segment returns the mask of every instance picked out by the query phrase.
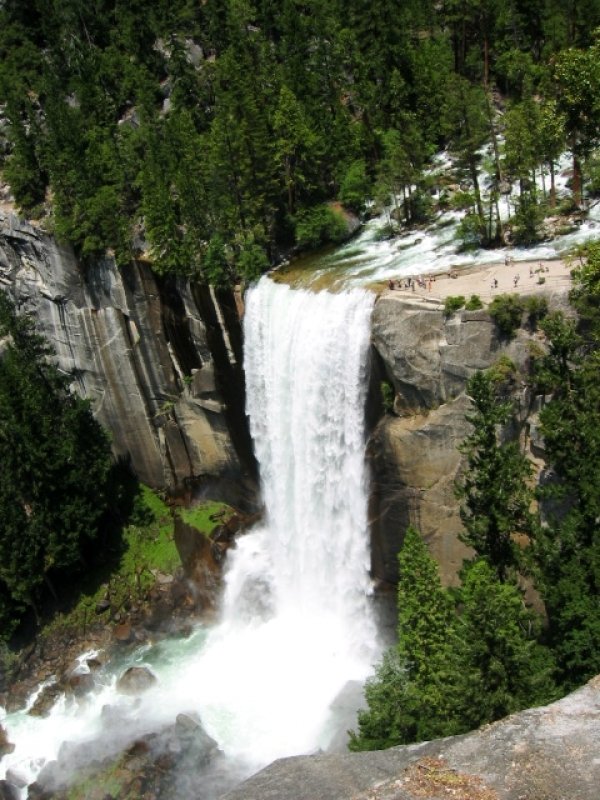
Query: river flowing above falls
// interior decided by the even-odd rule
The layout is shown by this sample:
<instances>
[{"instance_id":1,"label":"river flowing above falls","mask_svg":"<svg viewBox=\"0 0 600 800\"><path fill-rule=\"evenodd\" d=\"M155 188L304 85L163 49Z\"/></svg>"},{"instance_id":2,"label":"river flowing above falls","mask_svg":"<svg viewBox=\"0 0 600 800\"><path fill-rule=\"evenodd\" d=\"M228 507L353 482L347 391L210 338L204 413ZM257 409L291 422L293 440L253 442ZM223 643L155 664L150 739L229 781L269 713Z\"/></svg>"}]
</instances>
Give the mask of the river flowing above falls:
<instances>
[{"instance_id":1,"label":"river flowing above falls","mask_svg":"<svg viewBox=\"0 0 600 800\"><path fill-rule=\"evenodd\" d=\"M106 666L96 690L83 699L61 698L46 719L31 718L25 711L0 716L16 749L0 762L0 779L9 767L31 782L45 763L56 758L64 741L86 746L95 758L114 754L138 737L173 724L178 712L198 714L207 732L215 739L236 776L248 774L278 757L327 748L351 722L335 716L336 701L349 684L365 681L378 657L376 629L370 604L364 414L373 294L359 290L337 294L293 290L264 278L248 292L244 327L249 421L260 466L266 520L242 538L229 554L220 621L211 628L200 628L191 638L142 647L126 660ZM148 665L159 681L139 698L119 695L115 687L117 675L129 664ZM214 796L214 790L198 793L196 786L190 796Z\"/></svg>"}]
</instances>

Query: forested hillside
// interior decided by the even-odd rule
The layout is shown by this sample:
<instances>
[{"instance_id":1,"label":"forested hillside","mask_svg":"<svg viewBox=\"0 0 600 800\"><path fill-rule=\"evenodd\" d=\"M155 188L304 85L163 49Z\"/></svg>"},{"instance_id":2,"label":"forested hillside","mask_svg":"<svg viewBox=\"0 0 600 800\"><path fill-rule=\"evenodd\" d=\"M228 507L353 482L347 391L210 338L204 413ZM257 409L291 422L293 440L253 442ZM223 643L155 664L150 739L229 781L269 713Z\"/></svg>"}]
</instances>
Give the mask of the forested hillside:
<instances>
[{"instance_id":1,"label":"forested hillside","mask_svg":"<svg viewBox=\"0 0 600 800\"><path fill-rule=\"evenodd\" d=\"M371 0L255 0L13 0L0 4L0 92L4 174L24 215L43 217L43 225L74 244L84 258L111 249L120 261L145 255L161 270L193 274L216 284L255 276L296 243L311 246L340 235L341 223L329 201L336 200L359 212L368 197L384 202L394 195L404 198L397 215L410 224L428 218L433 178L423 171L432 153L446 146L454 160L460 191L436 199L467 210L462 232L466 241L486 245L503 237L497 199L513 181L518 183L513 234L522 241L534 240L541 217L555 206L553 164L566 147L573 153L572 203L580 205L582 174L591 193L600 188L600 173L593 156L600 117L600 46L593 31L600 22L600 0L444 0ZM540 193L534 179L542 164L548 168L548 184ZM493 158L482 165L482 142L493 142ZM489 187L484 200L480 186L482 167Z\"/></svg>"}]
</instances>

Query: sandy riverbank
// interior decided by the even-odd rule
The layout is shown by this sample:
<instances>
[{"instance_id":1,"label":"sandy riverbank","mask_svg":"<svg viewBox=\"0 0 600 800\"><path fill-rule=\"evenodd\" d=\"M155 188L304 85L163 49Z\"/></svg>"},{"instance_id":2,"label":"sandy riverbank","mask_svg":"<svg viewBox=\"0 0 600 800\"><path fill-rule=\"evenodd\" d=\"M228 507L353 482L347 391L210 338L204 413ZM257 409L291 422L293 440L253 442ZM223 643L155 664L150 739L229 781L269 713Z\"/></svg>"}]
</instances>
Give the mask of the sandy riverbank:
<instances>
[{"instance_id":1,"label":"sandy riverbank","mask_svg":"<svg viewBox=\"0 0 600 800\"><path fill-rule=\"evenodd\" d=\"M538 260L484 265L472 267L458 267L442 273L423 275L424 287L413 281L413 288L406 288L406 278L400 279L405 288L398 289L398 280L394 281L395 285L394 292L425 297L442 301L449 296L464 295L467 299L472 295L477 295L485 302L491 301L495 295L509 293L530 294L543 289L552 291L558 289L568 289L571 284L571 266L562 260ZM391 291L386 286L385 293Z\"/></svg>"}]
</instances>

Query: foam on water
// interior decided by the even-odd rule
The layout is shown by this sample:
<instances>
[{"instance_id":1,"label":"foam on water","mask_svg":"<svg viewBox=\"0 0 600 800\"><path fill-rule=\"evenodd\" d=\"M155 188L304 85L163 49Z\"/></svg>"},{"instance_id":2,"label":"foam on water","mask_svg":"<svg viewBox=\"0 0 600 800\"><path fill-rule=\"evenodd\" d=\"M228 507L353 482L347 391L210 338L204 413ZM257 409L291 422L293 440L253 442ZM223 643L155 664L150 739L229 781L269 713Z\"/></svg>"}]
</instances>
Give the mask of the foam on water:
<instances>
[{"instance_id":1,"label":"foam on water","mask_svg":"<svg viewBox=\"0 0 600 800\"><path fill-rule=\"evenodd\" d=\"M227 756L247 774L279 756L308 752L327 745L335 732L330 708L348 683L365 680L377 658L376 631L369 600L364 413L372 295L361 290L337 294L296 291L265 278L246 295L245 337L248 413L260 468L266 511L265 523L241 538L229 557L220 622L211 629L198 629L191 638L139 649L130 659L104 668L98 689L83 700L61 697L46 719L32 717L24 711L8 714L0 709L0 720L17 749L0 762L0 778L10 768L31 782L45 761L56 758L62 742L93 742L94 758L113 753L142 734L172 724L179 712L196 712ZM117 694L115 686L118 673L131 663L148 664L159 679L156 685L137 699Z\"/></svg>"}]
</instances>

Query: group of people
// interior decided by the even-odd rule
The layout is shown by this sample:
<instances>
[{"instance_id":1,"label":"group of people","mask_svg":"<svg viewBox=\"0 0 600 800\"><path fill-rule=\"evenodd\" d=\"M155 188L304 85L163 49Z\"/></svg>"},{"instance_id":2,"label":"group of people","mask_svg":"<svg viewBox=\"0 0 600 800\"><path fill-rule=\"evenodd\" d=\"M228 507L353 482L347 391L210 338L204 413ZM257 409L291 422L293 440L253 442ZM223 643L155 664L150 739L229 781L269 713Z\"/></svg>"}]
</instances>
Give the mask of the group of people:
<instances>
[{"instance_id":1,"label":"group of people","mask_svg":"<svg viewBox=\"0 0 600 800\"><path fill-rule=\"evenodd\" d=\"M388 282L388 286L390 290L398 289L403 290L405 289L415 291L417 286L423 290L428 289L428 291L432 291L432 286L436 279L435 275L433 276L419 276L415 278L411 277L394 281L391 277Z\"/></svg>"}]
</instances>

